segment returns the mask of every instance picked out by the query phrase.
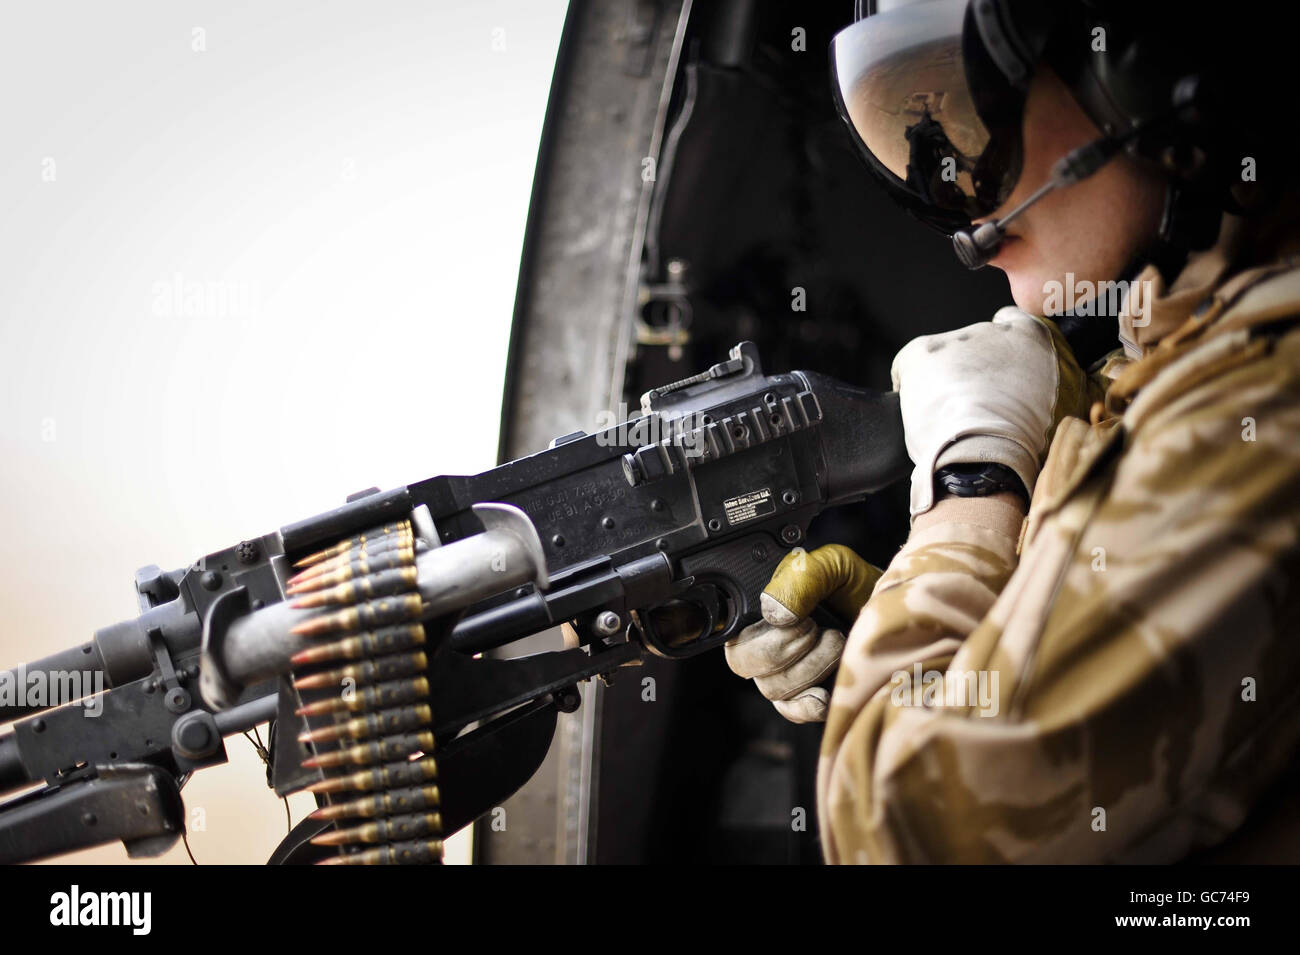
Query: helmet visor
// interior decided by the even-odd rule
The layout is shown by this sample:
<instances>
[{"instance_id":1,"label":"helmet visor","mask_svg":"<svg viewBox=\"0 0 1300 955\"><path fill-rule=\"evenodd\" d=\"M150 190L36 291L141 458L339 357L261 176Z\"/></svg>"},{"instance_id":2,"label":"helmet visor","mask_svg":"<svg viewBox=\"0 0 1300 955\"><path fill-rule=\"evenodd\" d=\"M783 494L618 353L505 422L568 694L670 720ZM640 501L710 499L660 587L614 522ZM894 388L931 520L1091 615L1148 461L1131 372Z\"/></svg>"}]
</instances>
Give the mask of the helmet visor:
<instances>
[{"instance_id":1,"label":"helmet visor","mask_svg":"<svg viewBox=\"0 0 1300 955\"><path fill-rule=\"evenodd\" d=\"M831 43L832 84L837 104L870 168L898 201L924 221L949 234L1001 206L1014 187L1021 165L1020 120L1023 102L1008 111L1006 102L994 113L1002 119L991 128L982 117L970 90L962 40L966 0L927 0L866 17L838 33Z\"/></svg>"}]
</instances>

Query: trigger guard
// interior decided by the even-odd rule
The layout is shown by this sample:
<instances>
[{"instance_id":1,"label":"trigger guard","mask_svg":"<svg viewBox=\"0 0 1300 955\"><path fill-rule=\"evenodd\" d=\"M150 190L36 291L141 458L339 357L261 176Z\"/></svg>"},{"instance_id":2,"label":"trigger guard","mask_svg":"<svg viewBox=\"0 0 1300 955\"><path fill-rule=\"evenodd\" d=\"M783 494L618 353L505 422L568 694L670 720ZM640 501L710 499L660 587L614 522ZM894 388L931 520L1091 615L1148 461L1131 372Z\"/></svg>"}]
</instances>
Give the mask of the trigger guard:
<instances>
[{"instance_id":1,"label":"trigger guard","mask_svg":"<svg viewBox=\"0 0 1300 955\"><path fill-rule=\"evenodd\" d=\"M670 646L657 631L653 623L653 616L649 611L640 615L642 636L648 648L656 655L671 659L685 659L721 646L744 627L743 598L735 586L724 580L712 580L704 579L676 599L690 603L703 611L707 619L707 626L703 635L678 646ZM692 591L706 587L726 597L737 610L723 631L715 633L719 618L708 601L690 599Z\"/></svg>"}]
</instances>

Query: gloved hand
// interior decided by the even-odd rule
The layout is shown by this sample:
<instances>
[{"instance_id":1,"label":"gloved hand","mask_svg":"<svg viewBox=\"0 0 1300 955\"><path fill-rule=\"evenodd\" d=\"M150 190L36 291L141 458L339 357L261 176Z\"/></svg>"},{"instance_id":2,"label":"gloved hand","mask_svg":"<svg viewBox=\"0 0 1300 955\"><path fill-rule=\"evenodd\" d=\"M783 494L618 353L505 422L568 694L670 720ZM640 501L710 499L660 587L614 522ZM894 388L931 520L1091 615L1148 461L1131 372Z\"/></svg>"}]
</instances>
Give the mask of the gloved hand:
<instances>
[{"instance_id":1,"label":"gloved hand","mask_svg":"<svg viewBox=\"0 0 1300 955\"><path fill-rule=\"evenodd\" d=\"M753 678L758 688L785 718L797 723L825 721L830 692L818 684L838 665L845 641L844 633L833 629L822 630L809 616L821 602L851 625L882 573L847 547L833 543L808 552L799 547L782 558L760 598L763 620L747 627L724 645L728 666L741 677Z\"/></svg>"},{"instance_id":2,"label":"gloved hand","mask_svg":"<svg viewBox=\"0 0 1300 955\"><path fill-rule=\"evenodd\" d=\"M913 517L928 510L934 503L933 474L947 465L995 462L1013 468L1031 494L1052 434L1063 416L1087 416L1086 378L1056 325L1014 307L1003 307L991 321L915 339L899 351L890 370L894 387L899 393L907 450L915 466L912 476L910 511Z\"/></svg>"}]
</instances>

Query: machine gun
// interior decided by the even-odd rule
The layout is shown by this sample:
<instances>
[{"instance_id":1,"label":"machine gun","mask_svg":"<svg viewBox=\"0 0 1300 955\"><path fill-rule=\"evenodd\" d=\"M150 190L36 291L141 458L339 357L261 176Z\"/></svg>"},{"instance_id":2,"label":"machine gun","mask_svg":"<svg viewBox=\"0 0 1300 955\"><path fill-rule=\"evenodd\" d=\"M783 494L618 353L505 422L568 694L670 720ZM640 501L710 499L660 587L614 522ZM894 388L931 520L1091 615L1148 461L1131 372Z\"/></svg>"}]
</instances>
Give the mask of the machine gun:
<instances>
[{"instance_id":1,"label":"machine gun","mask_svg":"<svg viewBox=\"0 0 1300 955\"><path fill-rule=\"evenodd\" d=\"M24 861L121 839L131 856L160 855L185 831L180 789L192 771L226 761L223 737L271 722L269 781L280 796L308 788L319 808L289 833L271 862L416 863L441 861L442 840L512 794L533 775L550 747L558 715L580 706L579 683L639 663L646 652L680 659L718 647L759 617L759 595L782 557L803 542L811 519L828 507L853 502L898 480L909 470L896 394L874 394L810 372L764 375L753 343L743 342L706 372L646 393L640 415L593 434L567 434L542 451L474 476L441 476L390 490L361 492L339 508L207 556L171 573L152 566L137 571L140 616L99 630L90 642L0 675L0 722L18 721L0 740L0 792L30 789L0 805L0 862ZM505 660L484 653L563 623L570 623L577 645Z\"/></svg>"}]
</instances>

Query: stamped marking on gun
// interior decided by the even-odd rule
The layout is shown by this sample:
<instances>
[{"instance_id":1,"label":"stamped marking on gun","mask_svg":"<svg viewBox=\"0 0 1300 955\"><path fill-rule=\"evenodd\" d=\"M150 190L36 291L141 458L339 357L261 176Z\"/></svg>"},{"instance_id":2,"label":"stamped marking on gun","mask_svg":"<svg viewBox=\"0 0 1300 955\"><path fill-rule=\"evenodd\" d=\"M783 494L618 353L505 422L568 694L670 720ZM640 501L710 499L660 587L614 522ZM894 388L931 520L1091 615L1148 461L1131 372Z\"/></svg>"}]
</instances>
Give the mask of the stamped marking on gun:
<instances>
[{"instance_id":1,"label":"stamped marking on gun","mask_svg":"<svg viewBox=\"0 0 1300 955\"><path fill-rule=\"evenodd\" d=\"M726 500L722 503L728 524L733 526L774 512L775 508L770 488L762 488Z\"/></svg>"}]
</instances>

